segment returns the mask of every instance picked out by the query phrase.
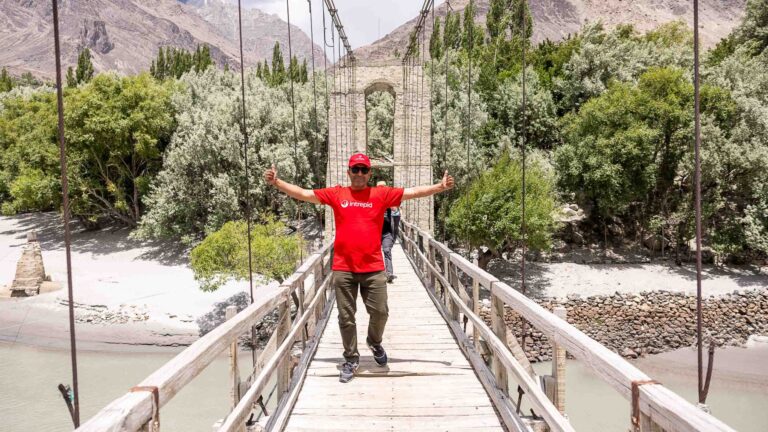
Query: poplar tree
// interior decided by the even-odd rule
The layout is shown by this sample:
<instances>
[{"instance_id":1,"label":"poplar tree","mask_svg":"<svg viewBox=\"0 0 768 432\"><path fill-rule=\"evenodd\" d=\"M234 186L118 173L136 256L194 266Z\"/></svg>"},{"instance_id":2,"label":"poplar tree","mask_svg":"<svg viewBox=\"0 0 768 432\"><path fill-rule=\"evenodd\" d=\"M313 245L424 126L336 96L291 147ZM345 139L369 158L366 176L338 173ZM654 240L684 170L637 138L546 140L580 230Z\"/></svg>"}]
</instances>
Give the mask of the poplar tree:
<instances>
[{"instance_id":1,"label":"poplar tree","mask_svg":"<svg viewBox=\"0 0 768 432\"><path fill-rule=\"evenodd\" d=\"M276 42L273 51L272 63L271 84L274 85L279 85L285 82L286 75L286 71L282 52L280 46L278 42Z\"/></svg>"},{"instance_id":2,"label":"poplar tree","mask_svg":"<svg viewBox=\"0 0 768 432\"><path fill-rule=\"evenodd\" d=\"M77 84L89 82L93 77L94 73L93 65L91 59L90 49L86 48L79 53L78 59L77 68L75 72L75 77Z\"/></svg>"},{"instance_id":3,"label":"poplar tree","mask_svg":"<svg viewBox=\"0 0 768 432\"><path fill-rule=\"evenodd\" d=\"M5 67L0 73L0 92L5 92L10 91L13 87L13 82Z\"/></svg>"},{"instance_id":4,"label":"poplar tree","mask_svg":"<svg viewBox=\"0 0 768 432\"><path fill-rule=\"evenodd\" d=\"M72 88L77 86L77 80L75 76L73 68L71 66L67 68L66 79L66 83L67 87Z\"/></svg>"},{"instance_id":5,"label":"poplar tree","mask_svg":"<svg viewBox=\"0 0 768 432\"><path fill-rule=\"evenodd\" d=\"M442 54L442 44L440 22L438 18L435 22L432 33L430 37L429 48L431 58L437 60L441 58Z\"/></svg>"}]
</instances>

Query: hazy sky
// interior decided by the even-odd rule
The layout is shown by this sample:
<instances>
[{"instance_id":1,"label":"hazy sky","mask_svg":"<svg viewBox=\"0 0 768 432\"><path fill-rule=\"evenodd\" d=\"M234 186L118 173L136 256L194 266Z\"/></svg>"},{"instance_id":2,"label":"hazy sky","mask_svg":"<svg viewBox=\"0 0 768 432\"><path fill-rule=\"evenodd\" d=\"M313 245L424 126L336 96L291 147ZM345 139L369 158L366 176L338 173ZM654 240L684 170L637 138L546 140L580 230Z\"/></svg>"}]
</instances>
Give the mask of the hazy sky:
<instances>
[{"instance_id":1,"label":"hazy sky","mask_svg":"<svg viewBox=\"0 0 768 432\"><path fill-rule=\"evenodd\" d=\"M371 43L418 14L424 0L334 0L339 15L353 49ZM308 10L308 0L288 0L290 4L291 23L299 27L308 34L310 33L310 19ZM286 0L244 0L245 5L256 7L268 13L274 13L286 21ZM321 11L326 11L323 5L323 0L309 0L312 4L314 26L315 42L318 46L322 46L323 37L322 18ZM435 0L435 4L441 4L445 0ZM330 25L330 20L326 16L326 22Z\"/></svg>"}]
</instances>

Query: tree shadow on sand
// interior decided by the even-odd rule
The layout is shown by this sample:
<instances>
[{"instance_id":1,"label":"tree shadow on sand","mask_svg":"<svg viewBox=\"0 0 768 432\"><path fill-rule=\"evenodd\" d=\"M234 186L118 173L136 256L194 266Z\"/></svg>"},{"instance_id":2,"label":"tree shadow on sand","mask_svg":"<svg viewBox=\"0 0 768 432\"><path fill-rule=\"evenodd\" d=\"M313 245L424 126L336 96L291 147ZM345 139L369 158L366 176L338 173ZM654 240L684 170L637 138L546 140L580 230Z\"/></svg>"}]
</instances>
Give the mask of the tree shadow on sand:
<instances>
[{"instance_id":1,"label":"tree shadow on sand","mask_svg":"<svg viewBox=\"0 0 768 432\"><path fill-rule=\"evenodd\" d=\"M80 222L73 219L70 223L71 239L71 249L76 252L89 253L96 255L106 255L140 248L145 250L133 259L155 261L165 265L188 265L188 247L179 242L167 241L147 241L137 240L130 237L131 229L118 226L107 227L97 230L86 230ZM21 243L26 242L27 232L36 231L42 250L64 250L64 229L61 215L55 212L45 213L30 213L8 217L14 224L14 228L0 233L0 235L11 235Z\"/></svg>"}]
</instances>

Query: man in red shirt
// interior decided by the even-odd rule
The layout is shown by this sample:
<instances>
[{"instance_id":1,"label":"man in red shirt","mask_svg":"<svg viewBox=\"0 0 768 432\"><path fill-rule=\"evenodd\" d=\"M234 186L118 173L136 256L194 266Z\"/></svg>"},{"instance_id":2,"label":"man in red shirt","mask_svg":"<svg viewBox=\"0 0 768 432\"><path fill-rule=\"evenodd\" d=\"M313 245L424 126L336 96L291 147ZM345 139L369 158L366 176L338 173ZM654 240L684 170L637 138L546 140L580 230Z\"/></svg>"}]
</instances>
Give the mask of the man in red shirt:
<instances>
[{"instance_id":1,"label":"man in red shirt","mask_svg":"<svg viewBox=\"0 0 768 432\"><path fill-rule=\"evenodd\" d=\"M359 353L357 349L357 335L355 317L358 288L369 316L367 344L372 351L377 365L386 366L388 356L381 344L388 315L387 296L387 277L381 251L381 235L385 209L399 206L402 201L429 196L450 189L454 186L454 179L445 172L441 182L433 185L407 188L396 188L383 186L371 187L367 185L372 175L369 157L361 153L350 156L347 173L351 183L349 187L336 186L322 189L308 190L279 179L274 165L264 173L265 180L292 198L316 204L325 204L333 209L336 229L332 281L335 291L345 358L340 375L340 381L345 383L352 379L359 364Z\"/></svg>"}]
</instances>

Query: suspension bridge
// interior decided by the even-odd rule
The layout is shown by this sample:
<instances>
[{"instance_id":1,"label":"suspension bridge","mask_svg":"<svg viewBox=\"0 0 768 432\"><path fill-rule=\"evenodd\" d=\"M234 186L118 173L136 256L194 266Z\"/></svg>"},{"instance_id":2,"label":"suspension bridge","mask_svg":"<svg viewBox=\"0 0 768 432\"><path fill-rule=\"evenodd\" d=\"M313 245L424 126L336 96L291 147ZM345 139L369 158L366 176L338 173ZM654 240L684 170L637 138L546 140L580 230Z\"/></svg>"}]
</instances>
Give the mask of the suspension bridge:
<instances>
[{"instance_id":1,"label":"suspension bridge","mask_svg":"<svg viewBox=\"0 0 768 432\"><path fill-rule=\"evenodd\" d=\"M343 431L359 429L370 431L574 431L567 417L566 356L574 357L615 390L630 408L625 429L636 431L733 431L727 425L676 394L567 322L566 309L546 310L525 296L525 273L518 289L502 282L431 236L435 214L431 198L405 204L399 244L392 252L399 277L388 289L391 314L383 342L391 356L387 366L379 367L370 356L363 356L355 381L339 384L338 369L343 360L331 274L333 231L327 232L325 245L303 260L294 273L278 287L260 289L255 296L251 279L251 304L239 313L233 307L227 310L227 320L81 425L79 421L74 325L70 299L74 396L73 419L78 431L160 431L162 407L223 353L228 352L231 373L223 384L230 388L231 407L212 428L217 431ZM323 21L324 47L333 53L333 73L326 74L325 88L329 98L327 185L344 183L344 161L354 152L366 150L365 97L373 91L388 91L396 98L393 160L378 165L393 167L396 187L432 182L431 102L429 96L434 77L426 77L424 31L430 12L434 20L434 0L425 0L401 66L366 67L357 64L333 0L324 0ZM503 320L511 310L553 342L552 373L538 374L531 367L516 335ZM252 336L253 327L268 314L278 315L278 325L261 353L241 359L237 340L244 335ZM68 209L59 55L57 0L52 0L56 43L59 120L64 208ZM482 300L490 301L490 323L482 317ZM69 263L68 210L64 210L66 249ZM243 114L245 110L245 79L241 69ZM358 321L365 321L364 307L359 303ZM242 362L249 362L248 373L241 376ZM697 32L698 5L695 1L694 28ZM471 60L467 89L471 100ZM365 326L358 327L360 341L365 336ZM467 130L467 161L471 157ZM274 400L274 408L267 410L268 401ZM326 226L334 226L329 214ZM289 8L289 54L291 58ZM71 277L67 284L71 298Z\"/></svg>"}]
</instances>

